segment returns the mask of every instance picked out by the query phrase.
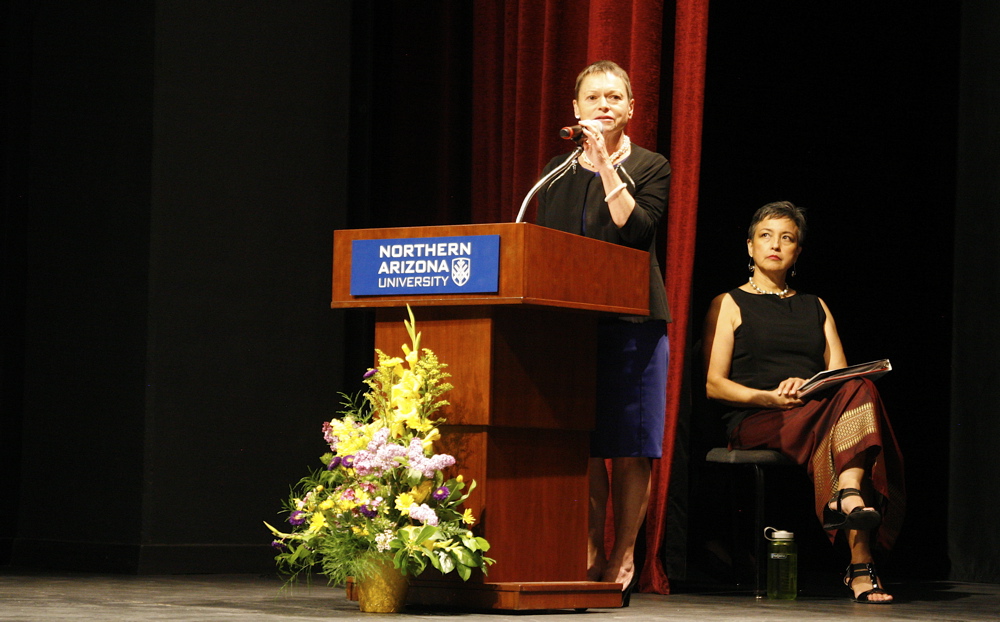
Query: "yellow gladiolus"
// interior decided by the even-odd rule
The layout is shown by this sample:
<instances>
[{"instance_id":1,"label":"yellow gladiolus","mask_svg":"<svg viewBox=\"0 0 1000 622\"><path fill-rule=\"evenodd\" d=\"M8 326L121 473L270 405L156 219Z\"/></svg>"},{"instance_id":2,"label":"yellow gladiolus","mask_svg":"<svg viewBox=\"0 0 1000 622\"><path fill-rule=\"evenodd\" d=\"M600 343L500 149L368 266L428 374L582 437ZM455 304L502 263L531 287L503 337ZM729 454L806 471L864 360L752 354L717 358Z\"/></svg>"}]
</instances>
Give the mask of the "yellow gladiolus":
<instances>
[{"instance_id":1,"label":"yellow gladiolus","mask_svg":"<svg viewBox=\"0 0 1000 622\"><path fill-rule=\"evenodd\" d=\"M414 416L418 414L417 408L418 400L408 395L406 396L401 396L394 400L395 410L395 415L400 418L406 419Z\"/></svg>"},{"instance_id":2,"label":"yellow gladiolus","mask_svg":"<svg viewBox=\"0 0 1000 622\"><path fill-rule=\"evenodd\" d=\"M422 441L423 448L425 452L430 452L433 447L433 443L440 439L440 433L438 429L432 426L424 437Z\"/></svg>"},{"instance_id":3,"label":"yellow gladiolus","mask_svg":"<svg viewBox=\"0 0 1000 622\"><path fill-rule=\"evenodd\" d=\"M390 435L394 438L398 438L402 437L405 431L405 423L403 419L398 419L393 421L392 425L388 427L390 427Z\"/></svg>"},{"instance_id":4,"label":"yellow gladiolus","mask_svg":"<svg viewBox=\"0 0 1000 622\"><path fill-rule=\"evenodd\" d=\"M403 359L397 357L393 357L380 362L380 367L387 369L395 376L399 376L402 372L402 367Z\"/></svg>"},{"instance_id":5,"label":"yellow gladiolus","mask_svg":"<svg viewBox=\"0 0 1000 622\"><path fill-rule=\"evenodd\" d=\"M415 349L411 349L409 345L404 344L400 348L404 351L405 359L409 364L412 370L419 358L419 352Z\"/></svg>"},{"instance_id":6,"label":"yellow gladiolus","mask_svg":"<svg viewBox=\"0 0 1000 622\"><path fill-rule=\"evenodd\" d=\"M433 423L429 420L423 417L415 411L412 416L406 418L405 421L408 427L418 432L425 432L433 428Z\"/></svg>"},{"instance_id":7,"label":"yellow gladiolus","mask_svg":"<svg viewBox=\"0 0 1000 622\"><path fill-rule=\"evenodd\" d=\"M433 482L429 480L425 480L416 488L411 491L412 498L413 502L419 505L420 504L424 503L431 492L433 487Z\"/></svg>"},{"instance_id":8,"label":"yellow gladiolus","mask_svg":"<svg viewBox=\"0 0 1000 622\"><path fill-rule=\"evenodd\" d=\"M411 398L419 399L419 394L422 384L422 379L410 370L405 370L400 377L399 382L392 386L394 395L398 391L408 393Z\"/></svg>"}]
</instances>

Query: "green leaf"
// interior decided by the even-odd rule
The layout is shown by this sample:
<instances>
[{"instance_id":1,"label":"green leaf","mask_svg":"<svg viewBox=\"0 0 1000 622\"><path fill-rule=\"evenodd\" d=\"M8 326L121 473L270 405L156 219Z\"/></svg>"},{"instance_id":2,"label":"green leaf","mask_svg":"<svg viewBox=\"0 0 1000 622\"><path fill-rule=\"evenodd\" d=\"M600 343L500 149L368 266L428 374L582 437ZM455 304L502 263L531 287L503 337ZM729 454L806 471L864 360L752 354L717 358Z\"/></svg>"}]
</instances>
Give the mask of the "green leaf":
<instances>
[{"instance_id":1,"label":"green leaf","mask_svg":"<svg viewBox=\"0 0 1000 622\"><path fill-rule=\"evenodd\" d=\"M289 557L289 562L294 563L308 554L308 550L304 547L299 546L293 549Z\"/></svg>"},{"instance_id":2,"label":"green leaf","mask_svg":"<svg viewBox=\"0 0 1000 622\"><path fill-rule=\"evenodd\" d=\"M469 498L469 497L476 488L476 483L474 479L469 483L468 490L460 497L459 502L463 502Z\"/></svg>"},{"instance_id":3,"label":"green leaf","mask_svg":"<svg viewBox=\"0 0 1000 622\"><path fill-rule=\"evenodd\" d=\"M411 308L407 304L407 309L409 317L409 320L404 320L404 324L411 339L413 350L419 352L420 338L420 333L417 333L415 329L415 318Z\"/></svg>"},{"instance_id":4,"label":"green leaf","mask_svg":"<svg viewBox=\"0 0 1000 622\"><path fill-rule=\"evenodd\" d=\"M407 556L407 552L405 548L401 548L394 557L393 562L396 567L401 567L405 562Z\"/></svg>"},{"instance_id":5,"label":"green leaf","mask_svg":"<svg viewBox=\"0 0 1000 622\"><path fill-rule=\"evenodd\" d=\"M406 479L407 483L411 488L415 488L419 486L422 482L423 476L422 472L411 468L408 468L406 472Z\"/></svg>"},{"instance_id":6,"label":"green leaf","mask_svg":"<svg viewBox=\"0 0 1000 622\"><path fill-rule=\"evenodd\" d=\"M474 555L467 549L463 547L456 547L451 551L457 562L467 566L472 566L476 565L476 560Z\"/></svg>"},{"instance_id":7,"label":"green leaf","mask_svg":"<svg viewBox=\"0 0 1000 622\"><path fill-rule=\"evenodd\" d=\"M264 522L265 526L276 536L280 538L284 538L291 537L291 534L287 534L279 531L274 527L265 521Z\"/></svg>"},{"instance_id":8,"label":"green leaf","mask_svg":"<svg viewBox=\"0 0 1000 622\"><path fill-rule=\"evenodd\" d=\"M460 564L456 566L456 570L459 575L463 581L467 581L471 575L471 568L465 565Z\"/></svg>"},{"instance_id":9,"label":"green leaf","mask_svg":"<svg viewBox=\"0 0 1000 622\"><path fill-rule=\"evenodd\" d=\"M443 573L438 556L430 553L429 558L431 563L434 568Z\"/></svg>"},{"instance_id":10,"label":"green leaf","mask_svg":"<svg viewBox=\"0 0 1000 622\"><path fill-rule=\"evenodd\" d=\"M436 556L439 561L438 568L442 573L446 574L455 569L455 563L451 556L446 551L439 551Z\"/></svg>"},{"instance_id":11,"label":"green leaf","mask_svg":"<svg viewBox=\"0 0 1000 622\"><path fill-rule=\"evenodd\" d=\"M431 539L438 535L439 529L432 525L424 524L416 534L414 538L414 541L419 544L423 544L426 540Z\"/></svg>"}]
</instances>

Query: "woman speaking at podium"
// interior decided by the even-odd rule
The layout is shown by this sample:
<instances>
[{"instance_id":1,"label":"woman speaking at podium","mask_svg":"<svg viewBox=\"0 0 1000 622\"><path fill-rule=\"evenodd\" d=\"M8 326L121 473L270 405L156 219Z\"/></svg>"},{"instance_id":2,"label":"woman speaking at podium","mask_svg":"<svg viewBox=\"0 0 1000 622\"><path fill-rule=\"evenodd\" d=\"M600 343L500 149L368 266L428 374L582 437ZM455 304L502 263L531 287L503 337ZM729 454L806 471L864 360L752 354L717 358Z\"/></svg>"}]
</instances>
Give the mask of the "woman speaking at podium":
<instances>
[{"instance_id":1,"label":"woman speaking at podium","mask_svg":"<svg viewBox=\"0 0 1000 622\"><path fill-rule=\"evenodd\" d=\"M656 257L656 236L666 208L670 171L669 163L663 156L632 144L625 131L635 109L628 74L614 62L600 61L585 68L577 78L572 105L581 130L582 151L570 167L539 190L536 224L649 252L650 316L601 319L598 332L597 422L591 438L588 580L623 583L625 606L639 576L633 557L636 537L644 519L650 491L651 459L661 457L664 427L666 378L669 349L665 326L670 319L663 279ZM615 542L609 554L605 555L604 539L606 510L609 493L613 505ZM565 154L552 160L545 169L546 174L568 158ZM612 461L610 484L606 458Z\"/></svg>"}]
</instances>

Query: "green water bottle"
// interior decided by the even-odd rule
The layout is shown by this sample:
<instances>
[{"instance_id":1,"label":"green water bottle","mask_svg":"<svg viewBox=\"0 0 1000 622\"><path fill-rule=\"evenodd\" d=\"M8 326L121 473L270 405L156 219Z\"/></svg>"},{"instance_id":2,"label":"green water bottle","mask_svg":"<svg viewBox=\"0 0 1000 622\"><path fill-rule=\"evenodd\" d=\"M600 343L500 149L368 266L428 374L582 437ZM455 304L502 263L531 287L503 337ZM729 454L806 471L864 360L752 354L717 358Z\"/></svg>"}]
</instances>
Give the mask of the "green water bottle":
<instances>
[{"instance_id":1,"label":"green water bottle","mask_svg":"<svg viewBox=\"0 0 1000 622\"><path fill-rule=\"evenodd\" d=\"M797 599L797 550L793 533L776 529L772 527L766 527L764 536L768 540L767 563L767 595L769 599Z\"/></svg>"}]
</instances>

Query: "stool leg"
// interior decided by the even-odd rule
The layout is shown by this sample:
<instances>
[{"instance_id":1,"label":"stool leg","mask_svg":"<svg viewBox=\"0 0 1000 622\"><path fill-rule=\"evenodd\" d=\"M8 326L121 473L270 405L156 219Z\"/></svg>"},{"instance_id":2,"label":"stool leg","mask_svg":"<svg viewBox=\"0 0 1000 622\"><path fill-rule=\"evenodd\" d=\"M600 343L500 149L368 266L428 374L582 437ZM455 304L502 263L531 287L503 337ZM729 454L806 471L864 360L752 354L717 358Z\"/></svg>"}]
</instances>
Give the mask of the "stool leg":
<instances>
[{"instance_id":1,"label":"stool leg","mask_svg":"<svg viewBox=\"0 0 1000 622\"><path fill-rule=\"evenodd\" d=\"M755 492L756 498L755 502L754 539L755 563L755 597L759 599L763 598L766 591L762 586L762 570L767 567L764 557L763 534L765 514L764 509L765 498L764 477L764 470L760 465L754 464L755 476Z\"/></svg>"}]
</instances>

